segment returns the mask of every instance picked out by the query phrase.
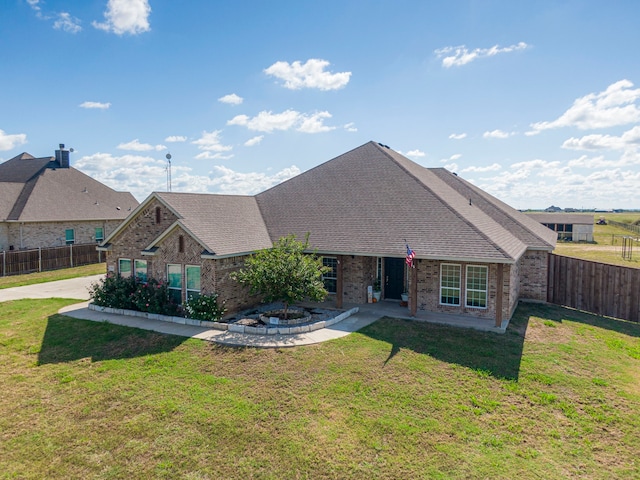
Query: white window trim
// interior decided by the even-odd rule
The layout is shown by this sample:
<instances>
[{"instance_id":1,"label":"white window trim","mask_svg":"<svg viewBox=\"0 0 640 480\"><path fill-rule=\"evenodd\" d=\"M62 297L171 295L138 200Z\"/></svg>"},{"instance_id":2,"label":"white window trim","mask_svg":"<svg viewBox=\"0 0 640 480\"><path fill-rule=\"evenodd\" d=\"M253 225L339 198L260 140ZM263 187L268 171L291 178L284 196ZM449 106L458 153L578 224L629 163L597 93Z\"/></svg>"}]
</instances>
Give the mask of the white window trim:
<instances>
[{"instance_id":1,"label":"white window trim","mask_svg":"<svg viewBox=\"0 0 640 480\"><path fill-rule=\"evenodd\" d=\"M183 301L183 297L182 293L184 282L184 273L182 264L167 264L166 267L166 273L167 289L170 290L176 291L180 291L180 296L181 302ZM172 287L170 286L169 277L169 267L171 266L176 266L180 267L180 288Z\"/></svg>"},{"instance_id":2,"label":"white window trim","mask_svg":"<svg viewBox=\"0 0 640 480\"><path fill-rule=\"evenodd\" d=\"M118 275L123 278L129 278L133 274L132 269L132 263L131 259L125 258L122 258L118 259ZM123 275L122 270L122 262L129 262L129 272L125 275Z\"/></svg>"},{"instance_id":3,"label":"white window trim","mask_svg":"<svg viewBox=\"0 0 640 480\"><path fill-rule=\"evenodd\" d=\"M439 304L445 306L450 306L457 307L461 306L462 290L462 271L461 264L441 263L440 266L439 291ZM448 303L443 303L442 300L443 284L442 286L443 274L443 266L453 266L458 267L459 271L459 281L457 289L458 291L458 304ZM446 287L449 288L455 289L455 287Z\"/></svg>"},{"instance_id":4,"label":"white window trim","mask_svg":"<svg viewBox=\"0 0 640 480\"><path fill-rule=\"evenodd\" d=\"M336 275L335 277L331 276L327 276L323 273L322 277L323 283L325 279L331 280L335 280L336 284L336 291L334 292L327 292L331 295L333 295L337 294L337 267L338 261L337 257L329 256L324 256L321 258L326 259L332 259L336 261Z\"/></svg>"},{"instance_id":5,"label":"white window trim","mask_svg":"<svg viewBox=\"0 0 640 480\"><path fill-rule=\"evenodd\" d=\"M489 281L488 274L489 270L487 266L483 265L466 265L465 272L465 307L469 308L485 310L488 308L488 299ZM485 281L486 289L484 290L469 288L467 282L469 278L469 267L478 268L483 268L485 272ZM476 306L468 304L468 295L469 291L476 292L483 292L485 295L485 306Z\"/></svg>"},{"instance_id":6,"label":"white window trim","mask_svg":"<svg viewBox=\"0 0 640 480\"><path fill-rule=\"evenodd\" d=\"M186 265L185 268L184 280L185 286L185 293L187 301L189 298L189 293L192 292L197 292L199 296L201 293L202 282L202 278L201 277L200 279L200 289L198 290L193 289L189 289L188 284L188 277L187 270L191 268L198 268L200 271L200 278L202 273L202 269L201 265Z\"/></svg>"},{"instance_id":7,"label":"white window trim","mask_svg":"<svg viewBox=\"0 0 640 480\"><path fill-rule=\"evenodd\" d=\"M96 228L94 231L95 236L95 240L96 242L100 242L104 241L104 228L102 227L96 227ZM98 229L102 230L101 237L98 237L97 232Z\"/></svg>"}]
</instances>

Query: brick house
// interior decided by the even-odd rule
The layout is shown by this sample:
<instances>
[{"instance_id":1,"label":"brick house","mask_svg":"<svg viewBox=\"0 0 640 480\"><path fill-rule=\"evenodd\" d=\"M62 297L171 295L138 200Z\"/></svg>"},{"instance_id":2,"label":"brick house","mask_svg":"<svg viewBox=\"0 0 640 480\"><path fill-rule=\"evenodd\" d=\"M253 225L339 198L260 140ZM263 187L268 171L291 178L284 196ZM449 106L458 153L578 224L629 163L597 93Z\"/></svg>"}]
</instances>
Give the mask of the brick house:
<instances>
[{"instance_id":1,"label":"brick house","mask_svg":"<svg viewBox=\"0 0 640 480\"><path fill-rule=\"evenodd\" d=\"M100 243L135 209L139 202L129 192L117 192L69 165L69 152L61 144L54 157L36 158L25 152L0 165L0 251L50 247L72 244Z\"/></svg>"},{"instance_id":2,"label":"brick house","mask_svg":"<svg viewBox=\"0 0 640 480\"><path fill-rule=\"evenodd\" d=\"M377 278L381 280L383 300L398 300L407 292L409 312L426 311L459 314L495 320L497 325L511 318L519 299L546 301L548 255L555 247L556 233L443 168L424 168L383 145L369 142L255 196L173 193L154 192L98 247L107 253L108 270L123 274L167 280L176 297L184 300L189 294L217 292L231 312L256 304L260 299L248 297L247 291L229 278L230 273L242 267L246 256L258 250L271 247L278 238L292 233L301 239L309 232L309 244L332 270L324 279L336 306L368 302L368 288ZM405 260L407 243L415 253L414 268L409 268Z\"/></svg>"}]
</instances>

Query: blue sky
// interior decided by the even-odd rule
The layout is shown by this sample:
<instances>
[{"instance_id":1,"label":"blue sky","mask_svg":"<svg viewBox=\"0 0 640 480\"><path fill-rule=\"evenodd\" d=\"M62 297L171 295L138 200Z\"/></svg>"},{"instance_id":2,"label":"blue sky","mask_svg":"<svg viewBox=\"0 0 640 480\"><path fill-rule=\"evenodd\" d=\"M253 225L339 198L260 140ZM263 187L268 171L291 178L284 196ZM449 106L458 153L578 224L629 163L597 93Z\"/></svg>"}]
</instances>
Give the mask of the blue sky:
<instances>
[{"instance_id":1,"label":"blue sky","mask_svg":"<svg viewBox=\"0 0 640 480\"><path fill-rule=\"evenodd\" d=\"M167 190L166 153L172 153L172 191L253 194L372 140L385 144L424 166L448 168L516 208L572 207L577 208L640 208L640 64L638 60L640 5L637 1L446 1L327 1L94 0L4 0L0 10L0 162L26 151L36 157L52 155L60 142L73 149L71 165L116 189L131 191L140 201L154 190Z\"/></svg>"}]
</instances>

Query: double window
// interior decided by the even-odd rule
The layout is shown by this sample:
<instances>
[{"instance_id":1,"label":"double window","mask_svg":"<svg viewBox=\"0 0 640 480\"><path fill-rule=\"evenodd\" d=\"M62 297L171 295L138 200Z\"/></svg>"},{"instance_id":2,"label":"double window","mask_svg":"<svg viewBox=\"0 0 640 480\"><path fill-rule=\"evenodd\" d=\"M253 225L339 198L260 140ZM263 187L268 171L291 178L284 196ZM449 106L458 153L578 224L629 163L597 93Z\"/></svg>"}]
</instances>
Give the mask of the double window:
<instances>
[{"instance_id":1,"label":"double window","mask_svg":"<svg viewBox=\"0 0 640 480\"><path fill-rule=\"evenodd\" d=\"M147 275L147 260L134 260L121 258L118 262L118 272L121 277L126 278L131 277L132 273L139 282L146 283L148 278Z\"/></svg>"},{"instance_id":2,"label":"double window","mask_svg":"<svg viewBox=\"0 0 640 480\"><path fill-rule=\"evenodd\" d=\"M465 306L471 308L487 308L488 286L488 268L485 266L471 265L467 265L465 272ZM441 264L440 281L440 305L461 306L461 301L462 269L460 264Z\"/></svg>"},{"instance_id":3,"label":"double window","mask_svg":"<svg viewBox=\"0 0 640 480\"><path fill-rule=\"evenodd\" d=\"M330 271L323 273L323 278L324 286L327 291L328 292L333 294L337 293L337 258L333 257L322 257L323 266L328 267L331 269Z\"/></svg>"}]
</instances>

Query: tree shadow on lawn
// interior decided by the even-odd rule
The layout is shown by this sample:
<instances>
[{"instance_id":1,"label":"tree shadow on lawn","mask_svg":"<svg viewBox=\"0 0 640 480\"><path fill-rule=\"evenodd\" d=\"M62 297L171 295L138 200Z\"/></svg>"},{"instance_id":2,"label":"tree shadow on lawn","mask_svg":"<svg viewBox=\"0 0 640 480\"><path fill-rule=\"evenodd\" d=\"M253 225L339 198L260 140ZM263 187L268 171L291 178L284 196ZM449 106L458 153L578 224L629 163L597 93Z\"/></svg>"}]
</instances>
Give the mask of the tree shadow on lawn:
<instances>
[{"instance_id":1,"label":"tree shadow on lawn","mask_svg":"<svg viewBox=\"0 0 640 480\"><path fill-rule=\"evenodd\" d=\"M390 343L392 347L385 364L389 362L401 349L409 349L417 353L424 354L445 362L458 364L498 378L512 380L518 380L525 335L529 320L529 316L519 308L513 317L507 330L504 334L493 333L411 320L404 320L385 317L364 328L358 332L373 338Z\"/></svg>"},{"instance_id":2,"label":"tree shadow on lawn","mask_svg":"<svg viewBox=\"0 0 640 480\"><path fill-rule=\"evenodd\" d=\"M94 322L75 319L60 314L56 314L49 317L38 357L38 364L62 363L90 357L92 361L100 361L114 359L131 358L170 351L184 342L187 338L122 326L104 322Z\"/></svg>"}]
</instances>

